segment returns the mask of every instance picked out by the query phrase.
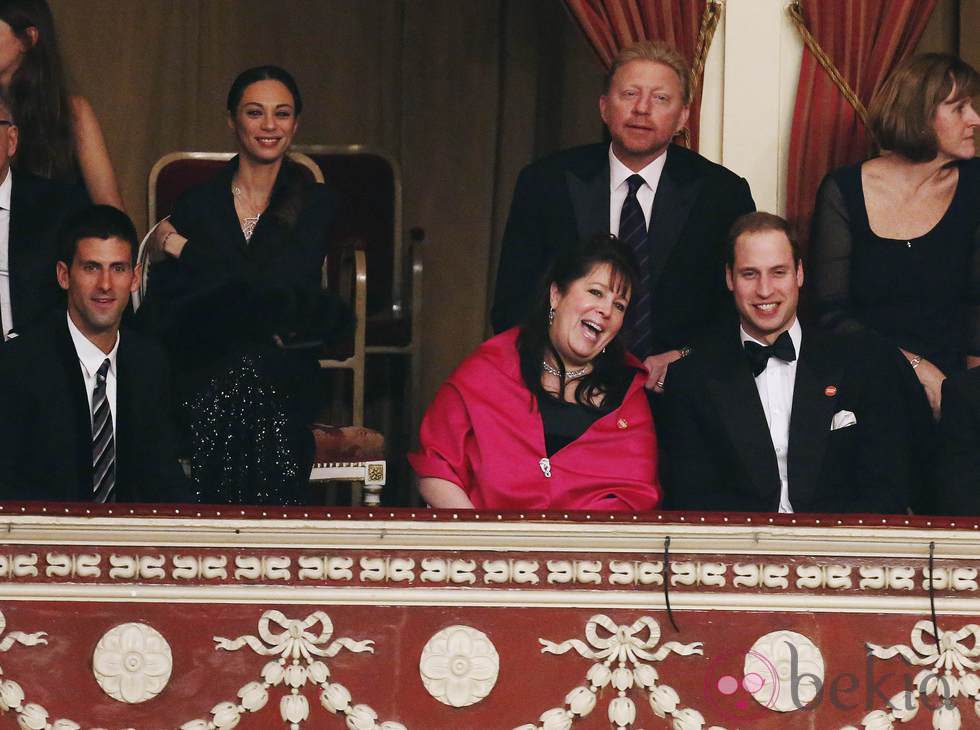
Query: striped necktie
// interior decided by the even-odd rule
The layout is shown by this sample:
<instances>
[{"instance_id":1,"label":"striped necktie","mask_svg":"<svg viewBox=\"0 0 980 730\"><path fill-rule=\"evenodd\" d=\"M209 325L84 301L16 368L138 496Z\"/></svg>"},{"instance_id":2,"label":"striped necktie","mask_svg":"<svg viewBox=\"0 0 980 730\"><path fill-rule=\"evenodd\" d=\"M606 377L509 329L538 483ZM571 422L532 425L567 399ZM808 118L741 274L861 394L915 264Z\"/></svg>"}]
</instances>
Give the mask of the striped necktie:
<instances>
[{"instance_id":1,"label":"striped necktie","mask_svg":"<svg viewBox=\"0 0 980 730\"><path fill-rule=\"evenodd\" d=\"M633 174L627 180L629 191L622 207L619 230L619 238L630 246L633 252L639 269L640 281L633 283L628 319L632 332L632 341L629 349L638 357L642 359L650 355L652 335L651 331L649 253L647 242L647 227L643 212L635 194L645 181L639 174Z\"/></svg>"},{"instance_id":2,"label":"striped necktie","mask_svg":"<svg viewBox=\"0 0 980 730\"><path fill-rule=\"evenodd\" d=\"M114 500L115 470L115 453L112 416L107 396L106 383L111 361L106 357L98 371L92 401L93 489L93 501L101 503Z\"/></svg>"}]
</instances>

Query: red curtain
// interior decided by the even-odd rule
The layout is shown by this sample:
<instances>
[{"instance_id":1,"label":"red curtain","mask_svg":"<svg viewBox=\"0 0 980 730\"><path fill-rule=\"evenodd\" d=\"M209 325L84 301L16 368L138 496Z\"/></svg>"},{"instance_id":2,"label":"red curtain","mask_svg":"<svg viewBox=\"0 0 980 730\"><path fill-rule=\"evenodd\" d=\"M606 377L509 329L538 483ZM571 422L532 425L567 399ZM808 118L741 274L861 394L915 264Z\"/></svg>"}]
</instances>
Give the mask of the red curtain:
<instances>
[{"instance_id":1,"label":"red curtain","mask_svg":"<svg viewBox=\"0 0 980 730\"><path fill-rule=\"evenodd\" d=\"M809 31L865 106L894 67L913 51L938 0L801 0L800 5ZM808 48L804 48L792 126L788 165L788 188L787 215L805 240L813 210L817 188L826 173L840 166L856 162L867 156L869 139L861 119Z\"/></svg>"},{"instance_id":2,"label":"red curtain","mask_svg":"<svg viewBox=\"0 0 980 730\"><path fill-rule=\"evenodd\" d=\"M621 48L642 40L659 40L667 42L693 64L701 22L707 2L703 0L565 0L566 5L598 55L605 68L609 68L615 55ZM697 149L701 94L700 83L694 90L688 123L691 149Z\"/></svg>"}]
</instances>

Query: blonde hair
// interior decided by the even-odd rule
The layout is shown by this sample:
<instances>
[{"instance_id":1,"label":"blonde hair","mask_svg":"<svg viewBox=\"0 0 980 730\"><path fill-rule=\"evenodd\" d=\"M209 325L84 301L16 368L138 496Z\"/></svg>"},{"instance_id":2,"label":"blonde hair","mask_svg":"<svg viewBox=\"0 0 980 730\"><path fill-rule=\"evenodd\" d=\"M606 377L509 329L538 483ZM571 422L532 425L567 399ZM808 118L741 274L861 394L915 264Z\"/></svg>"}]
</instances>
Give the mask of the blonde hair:
<instances>
[{"instance_id":1,"label":"blonde hair","mask_svg":"<svg viewBox=\"0 0 980 730\"><path fill-rule=\"evenodd\" d=\"M883 149L897 153L915 162L922 162L934 159L938 153L938 141L932 124L939 105L955 91L957 100L973 97L980 93L980 75L969 64L950 54L928 53L911 57L899 64L873 97L869 107L869 128L878 145Z\"/></svg>"},{"instance_id":2,"label":"blonde hair","mask_svg":"<svg viewBox=\"0 0 980 730\"><path fill-rule=\"evenodd\" d=\"M660 41L641 41L625 47L617 53L607 74L605 84L605 93L609 92L613 78L618 69L631 61L648 61L662 64L674 70L680 80L684 105L690 104L691 98L691 76L690 65L679 52L667 43Z\"/></svg>"}]
</instances>

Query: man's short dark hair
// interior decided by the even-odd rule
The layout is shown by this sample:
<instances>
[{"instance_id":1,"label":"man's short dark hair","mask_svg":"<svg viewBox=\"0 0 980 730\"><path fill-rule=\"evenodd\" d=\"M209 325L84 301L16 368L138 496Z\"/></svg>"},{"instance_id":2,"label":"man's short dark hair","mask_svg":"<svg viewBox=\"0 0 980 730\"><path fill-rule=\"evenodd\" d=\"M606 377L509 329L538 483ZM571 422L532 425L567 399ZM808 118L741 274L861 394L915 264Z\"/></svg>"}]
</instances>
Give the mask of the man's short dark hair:
<instances>
[{"instance_id":1,"label":"man's short dark hair","mask_svg":"<svg viewBox=\"0 0 980 730\"><path fill-rule=\"evenodd\" d=\"M776 214L760 211L745 214L736 219L729 230L726 248L726 265L729 269L734 267L735 257L735 245L738 238L746 233L758 233L768 231L778 231L785 234L790 244L795 265L799 266L801 259L800 249L794 230L787 220Z\"/></svg>"},{"instance_id":2,"label":"man's short dark hair","mask_svg":"<svg viewBox=\"0 0 980 730\"><path fill-rule=\"evenodd\" d=\"M138 241L135 227L126 213L112 206L106 205L93 205L79 211L67 218L61 226L58 238L59 260L70 267L78 246L78 242L85 238L95 238L104 240L114 237L130 244L130 261L135 265L138 248Z\"/></svg>"}]
</instances>

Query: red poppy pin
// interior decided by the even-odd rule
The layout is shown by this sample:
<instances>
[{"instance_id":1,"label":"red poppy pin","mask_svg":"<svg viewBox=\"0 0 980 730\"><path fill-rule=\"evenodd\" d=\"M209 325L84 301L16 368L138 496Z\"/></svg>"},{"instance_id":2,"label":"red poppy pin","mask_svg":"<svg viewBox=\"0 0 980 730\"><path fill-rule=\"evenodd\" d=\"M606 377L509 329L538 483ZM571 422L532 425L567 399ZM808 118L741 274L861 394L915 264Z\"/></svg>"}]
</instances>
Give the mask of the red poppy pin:
<instances>
[{"instance_id":1,"label":"red poppy pin","mask_svg":"<svg viewBox=\"0 0 980 730\"><path fill-rule=\"evenodd\" d=\"M834 385L829 385L825 387L824 392L825 396L830 397L834 397L837 393L837 387Z\"/></svg>"}]
</instances>

